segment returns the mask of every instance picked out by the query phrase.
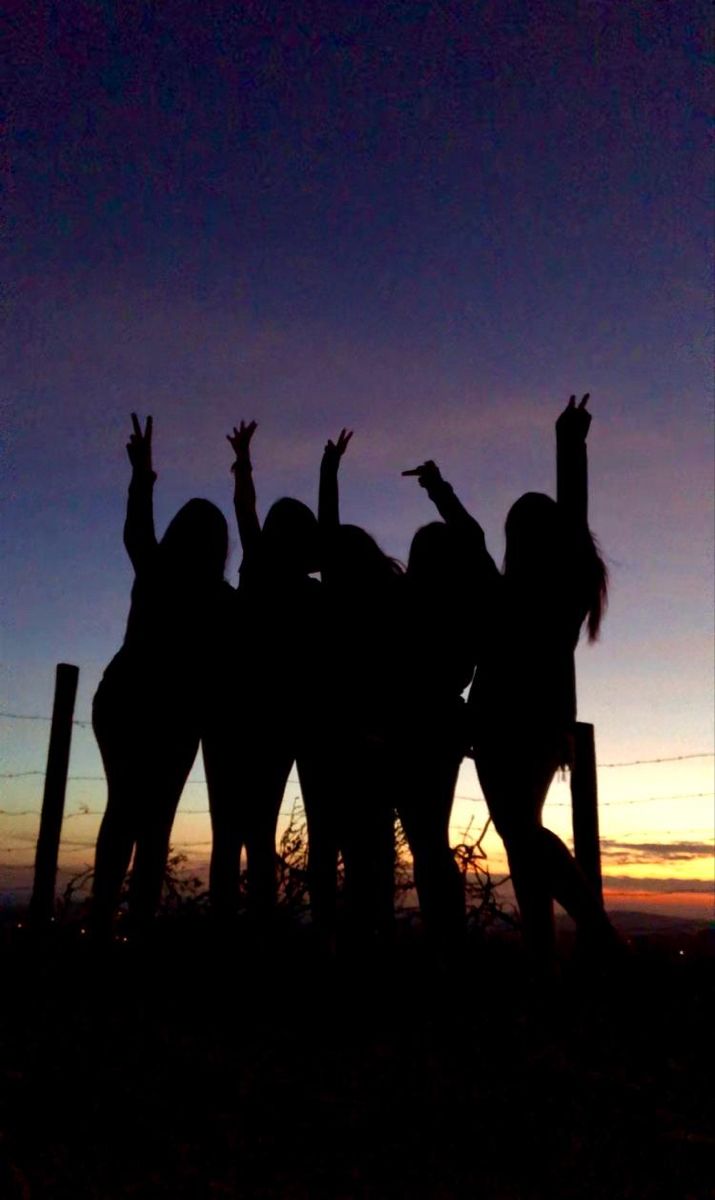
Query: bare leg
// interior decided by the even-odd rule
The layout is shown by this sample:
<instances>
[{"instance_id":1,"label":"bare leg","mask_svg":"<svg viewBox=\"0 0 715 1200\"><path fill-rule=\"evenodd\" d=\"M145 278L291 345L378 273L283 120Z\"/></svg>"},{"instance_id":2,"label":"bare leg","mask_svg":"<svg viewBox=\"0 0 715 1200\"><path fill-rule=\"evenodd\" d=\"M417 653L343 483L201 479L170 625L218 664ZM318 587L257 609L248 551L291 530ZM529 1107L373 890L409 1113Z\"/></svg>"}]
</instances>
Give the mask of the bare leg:
<instances>
[{"instance_id":1,"label":"bare leg","mask_svg":"<svg viewBox=\"0 0 715 1200\"><path fill-rule=\"evenodd\" d=\"M335 807L339 783L331 749L327 747L311 747L299 754L297 764L305 808L308 831L308 880L312 920L319 940L329 949L333 950L336 934L337 886L337 869L339 838Z\"/></svg>"},{"instance_id":2,"label":"bare leg","mask_svg":"<svg viewBox=\"0 0 715 1200\"><path fill-rule=\"evenodd\" d=\"M463 938L465 929L465 902L463 881L449 843L449 823L460 760L457 754L434 752L427 754L419 747L413 747L406 777L401 788L403 799L397 809L413 858L415 883L426 929L437 946L444 949L456 948Z\"/></svg>"},{"instance_id":3,"label":"bare leg","mask_svg":"<svg viewBox=\"0 0 715 1200\"><path fill-rule=\"evenodd\" d=\"M541 856L547 864L554 897L575 922L581 932L594 942L602 941L611 946L616 939L613 928L600 902L580 866L564 844L551 830L541 828Z\"/></svg>"},{"instance_id":4,"label":"bare leg","mask_svg":"<svg viewBox=\"0 0 715 1200\"><path fill-rule=\"evenodd\" d=\"M132 934L143 934L147 932L159 905L168 856L171 828L179 796L177 796L170 813L164 813L161 818L156 813L147 828L142 829L138 835L129 892L129 917Z\"/></svg>"},{"instance_id":5,"label":"bare leg","mask_svg":"<svg viewBox=\"0 0 715 1200\"><path fill-rule=\"evenodd\" d=\"M266 742L261 749L261 754L252 759L242 785L246 792L246 840L249 912L259 924L269 923L275 912L277 896L276 863L276 829L278 816L288 778L294 759L293 750L277 738L272 742Z\"/></svg>"},{"instance_id":6,"label":"bare leg","mask_svg":"<svg viewBox=\"0 0 715 1200\"><path fill-rule=\"evenodd\" d=\"M394 918L394 821L391 756L380 746L359 744L352 748L347 779L340 800L341 847L345 866L345 910L347 926L359 949L361 944L366 947L377 938L383 940L391 936Z\"/></svg>"},{"instance_id":7,"label":"bare leg","mask_svg":"<svg viewBox=\"0 0 715 1200\"><path fill-rule=\"evenodd\" d=\"M524 944L533 961L548 968L555 958L555 931L553 905L553 894L547 864L542 861L539 854L542 828L535 826L503 836L513 885L521 917Z\"/></svg>"},{"instance_id":8,"label":"bare leg","mask_svg":"<svg viewBox=\"0 0 715 1200\"><path fill-rule=\"evenodd\" d=\"M93 702L93 728L99 747L108 784L107 806L101 823L96 847L90 922L93 936L105 942L111 938L114 917L119 901L122 886L128 870L138 830L138 816L136 782L141 776L143 758L131 733L128 698L121 692L102 683Z\"/></svg>"},{"instance_id":9,"label":"bare leg","mask_svg":"<svg viewBox=\"0 0 715 1200\"><path fill-rule=\"evenodd\" d=\"M610 945L616 940L612 926L579 866L563 842L541 823L543 806L558 763L558 754L547 746L541 747L532 744L522 758L510 761L508 754L497 752L490 748L479 754L478 773L495 825L504 841L523 925L525 943L535 960L545 964L553 957L555 942L552 899L556 899L575 921L579 929L593 942Z\"/></svg>"},{"instance_id":10,"label":"bare leg","mask_svg":"<svg viewBox=\"0 0 715 1200\"><path fill-rule=\"evenodd\" d=\"M521 917L525 948L535 963L550 970L555 952L552 864L542 858L544 829L541 824L541 814L550 785L558 765L558 752L551 745L532 742L524 746L504 748L495 743L481 748L477 756L478 776L495 826L505 845L514 889Z\"/></svg>"},{"instance_id":11,"label":"bare leg","mask_svg":"<svg viewBox=\"0 0 715 1200\"><path fill-rule=\"evenodd\" d=\"M209 891L212 915L220 920L230 920L237 915L239 906L240 856L245 839L245 816L242 811L241 785L237 779L236 756L229 734L229 728L222 722L204 735L202 743L212 829L212 848L210 866Z\"/></svg>"},{"instance_id":12,"label":"bare leg","mask_svg":"<svg viewBox=\"0 0 715 1200\"><path fill-rule=\"evenodd\" d=\"M212 849L210 865L209 890L212 914L220 919L232 919L238 914L240 894L240 857L242 847L245 843L245 834L239 822L237 813L226 811L220 813L215 806L211 813L212 835Z\"/></svg>"},{"instance_id":13,"label":"bare leg","mask_svg":"<svg viewBox=\"0 0 715 1200\"><path fill-rule=\"evenodd\" d=\"M157 743L151 762L147 764L146 778L142 780L140 798L141 809L129 901L129 912L134 930L143 930L149 926L159 905L166 868L171 830L181 795L198 750L199 741L197 732L176 725L172 728L165 727L156 732Z\"/></svg>"},{"instance_id":14,"label":"bare leg","mask_svg":"<svg viewBox=\"0 0 715 1200\"><path fill-rule=\"evenodd\" d=\"M123 882L128 871L136 836L136 819L127 782L109 784L107 808L101 823L96 847L91 914L91 924L93 936L101 940L109 940Z\"/></svg>"}]
</instances>

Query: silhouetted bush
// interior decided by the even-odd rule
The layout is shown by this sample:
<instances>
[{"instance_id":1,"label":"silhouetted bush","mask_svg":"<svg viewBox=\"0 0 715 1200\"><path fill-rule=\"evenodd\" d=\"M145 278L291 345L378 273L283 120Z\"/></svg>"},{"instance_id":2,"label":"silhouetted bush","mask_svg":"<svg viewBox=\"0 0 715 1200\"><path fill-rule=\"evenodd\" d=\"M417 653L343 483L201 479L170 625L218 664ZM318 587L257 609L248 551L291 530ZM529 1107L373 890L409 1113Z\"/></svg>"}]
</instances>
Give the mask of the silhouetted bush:
<instances>
[{"instance_id":1,"label":"silhouetted bush","mask_svg":"<svg viewBox=\"0 0 715 1200\"><path fill-rule=\"evenodd\" d=\"M503 895L507 878L495 881L490 874L483 841L491 823L489 819L476 837L472 835L473 820L469 822L453 852L464 881L469 929L483 933L498 924L516 927L518 920L514 907ZM307 872L308 843L306 822L302 807L296 802L291 810L288 823L280 838L276 858L279 918L298 923L306 922L311 914ZM205 916L209 908L209 896L205 881L190 868L187 853L171 848L167 861L159 913L161 919L193 919ZM405 835L398 821L396 826L395 887L395 906L398 917L404 920L419 919L410 852ZM65 924L85 921L88 913L89 897L94 871L87 867L69 880L57 902L57 920ZM126 877L120 898L119 919L120 925L126 913L130 876ZM247 873L244 867L240 873L240 904L246 906ZM338 859L338 891L341 895L343 881L343 864Z\"/></svg>"}]
</instances>

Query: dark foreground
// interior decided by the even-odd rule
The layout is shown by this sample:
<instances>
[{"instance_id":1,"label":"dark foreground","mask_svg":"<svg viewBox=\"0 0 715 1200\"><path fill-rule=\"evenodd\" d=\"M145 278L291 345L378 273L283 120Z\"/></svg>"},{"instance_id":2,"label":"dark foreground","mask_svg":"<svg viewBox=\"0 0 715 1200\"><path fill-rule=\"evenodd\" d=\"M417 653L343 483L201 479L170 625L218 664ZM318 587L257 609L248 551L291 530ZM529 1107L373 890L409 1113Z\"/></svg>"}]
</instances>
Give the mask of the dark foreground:
<instances>
[{"instance_id":1,"label":"dark foreground","mask_svg":"<svg viewBox=\"0 0 715 1200\"><path fill-rule=\"evenodd\" d=\"M670 942L644 942L618 974L590 976L572 962L548 999L526 982L514 942L494 937L461 969L442 974L428 967L419 941L408 941L381 968L318 967L295 937L268 956L208 946L200 930L180 938L166 928L149 954L137 954L122 946L100 963L81 944L58 937L43 949L14 942L1 951L6 972L2 998L2 1062L0 1195L8 1200L171 1197L314 1198L382 1200L399 1197L553 1200L558 1197L686 1200L709 1196L713 1138L710 1103L712 961L703 937L686 940L684 955Z\"/></svg>"}]
</instances>

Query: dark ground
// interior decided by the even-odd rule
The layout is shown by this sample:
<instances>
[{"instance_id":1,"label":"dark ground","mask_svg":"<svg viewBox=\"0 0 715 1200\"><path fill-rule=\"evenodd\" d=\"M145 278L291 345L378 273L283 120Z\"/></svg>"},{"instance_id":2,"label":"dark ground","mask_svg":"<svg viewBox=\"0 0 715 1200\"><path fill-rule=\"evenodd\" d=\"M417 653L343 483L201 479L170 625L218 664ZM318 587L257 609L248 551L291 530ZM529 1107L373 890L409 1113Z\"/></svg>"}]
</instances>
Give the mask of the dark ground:
<instances>
[{"instance_id":1,"label":"dark ground","mask_svg":"<svg viewBox=\"0 0 715 1200\"><path fill-rule=\"evenodd\" d=\"M381 1200L397 1197L461 1198L693 1200L710 1196L713 1138L710 1067L714 959L706 936L642 939L624 969L590 976L571 959L548 997L527 981L515 941L503 936L474 947L466 965L448 973L429 969L421 942L407 939L384 966L362 971L338 966L320 970L298 934L262 959L237 945L221 950L207 946L205 930L174 931L166 924L149 954L119 945L100 963L79 940L58 934L43 948L12 938L0 949L7 975L2 993L0 1195L8 1200L172 1197L319 1198Z\"/></svg>"}]
</instances>

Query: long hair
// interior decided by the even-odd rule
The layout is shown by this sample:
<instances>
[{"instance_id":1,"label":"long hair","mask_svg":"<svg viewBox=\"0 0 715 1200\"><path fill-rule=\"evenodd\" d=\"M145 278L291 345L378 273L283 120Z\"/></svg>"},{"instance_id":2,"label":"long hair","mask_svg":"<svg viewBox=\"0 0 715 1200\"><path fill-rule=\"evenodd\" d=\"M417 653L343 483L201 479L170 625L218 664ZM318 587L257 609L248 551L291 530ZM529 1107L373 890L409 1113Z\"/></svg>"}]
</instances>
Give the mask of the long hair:
<instances>
[{"instance_id":1,"label":"long hair","mask_svg":"<svg viewBox=\"0 0 715 1200\"><path fill-rule=\"evenodd\" d=\"M273 571L295 571L308 574L318 569L318 525L314 514L306 504L294 498L283 497L272 504L264 520L261 538L261 550L266 566Z\"/></svg>"},{"instance_id":2,"label":"long hair","mask_svg":"<svg viewBox=\"0 0 715 1200\"><path fill-rule=\"evenodd\" d=\"M404 569L398 561L385 553L371 535L361 527L349 524L341 524L330 536L329 554L331 566L331 576L337 582L363 590L388 586L403 573Z\"/></svg>"},{"instance_id":3,"label":"long hair","mask_svg":"<svg viewBox=\"0 0 715 1200\"><path fill-rule=\"evenodd\" d=\"M419 528L414 534L409 551L406 573L409 580L426 590L453 589L465 583L468 576L469 559L464 550L463 540L452 527L441 521L433 521Z\"/></svg>"},{"instance_id":4,"label":"long hair","mask_svg":"<svg viewBox=\"0 0 715 1200\"><path fill-rule=\"evenodd\" d=\"M608 596L608 572L597 541L585 523L575 529L570 526L561 509L553 499L542 493L525 493L510 509L506 522L506 549L504 561L505 578L538 583L546 574L563 570L565 562L572 576L575 593L583 603L589 642L597 640L606 609Z\"/></svg>"},{"instance_id":5,"label":"long hair","mask_svg":"<svg viewBox=\"0 0 715 1200\"><path fill-rule=\"evenodd\" d=\"M219 582L223 579L228 551L228 527L224 515L216 505L206 499L194 498L182 506L171 520L159 544L160 560L170 576L181 576L187 587L214 582Z\"/></svg>"}]
</instances>

